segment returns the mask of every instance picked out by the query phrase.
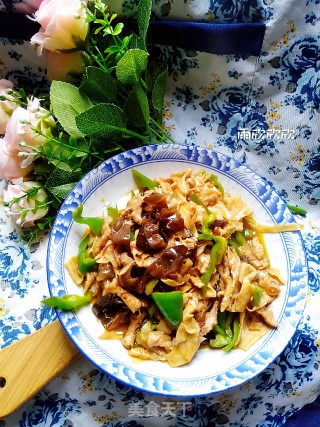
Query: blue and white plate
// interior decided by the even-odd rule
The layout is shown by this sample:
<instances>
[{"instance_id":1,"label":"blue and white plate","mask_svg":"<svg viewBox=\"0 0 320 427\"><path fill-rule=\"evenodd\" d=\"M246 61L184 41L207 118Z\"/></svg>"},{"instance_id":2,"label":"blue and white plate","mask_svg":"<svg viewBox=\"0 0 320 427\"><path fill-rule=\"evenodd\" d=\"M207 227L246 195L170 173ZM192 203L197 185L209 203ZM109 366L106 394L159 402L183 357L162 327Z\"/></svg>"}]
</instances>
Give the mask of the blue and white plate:
<instances>
[{"instance_id":1,"label":"blue and white plate","mask_svg":"<svg viewBox=\"0 0 320 427\"><path fill-rule=\"evenodd\" d=\"M307 289L307 267L302 238L299 231L266 235L265 240L271 266L280 270L285 281L280 295L271 305L279 326L262 338L247 351L235 350L228 353L218 350L203 349L199 351L190 364L176 368L170 368L166 363L153 361L136 361L131 358L118 340L104 340L100 338L104 329L92 312L90 305L75 311L67 312L59 311L58 316L67 334L83 354L100 369L126 384L148 392L174 396L193 396L219 392L241 384L255 376L268 366L283 350L293 335L301 318L305 305ZM65 261L77 254L79 244L84 228L72 220L72 213L79 203L84 203L84 216L94 216L101 215L106 202L117 202L135 188L131 170L133 167L152 179L157 176L165 177L173 173L189 168L194 170L203 169L215 173L228 193L238 193L254 210L254 216L258 222L270 224L294 222L292 215L276 192L261 177L244 165L227 156L200 147L179 145L151 145L125 152L105 161L96 169L87 174L74 188L65 200L57 216L49 241L47 263L47 275L51 295L61 296L72 293L82 294L82 289L73 283L64 267Z\"/></svg>"}]
</instances>

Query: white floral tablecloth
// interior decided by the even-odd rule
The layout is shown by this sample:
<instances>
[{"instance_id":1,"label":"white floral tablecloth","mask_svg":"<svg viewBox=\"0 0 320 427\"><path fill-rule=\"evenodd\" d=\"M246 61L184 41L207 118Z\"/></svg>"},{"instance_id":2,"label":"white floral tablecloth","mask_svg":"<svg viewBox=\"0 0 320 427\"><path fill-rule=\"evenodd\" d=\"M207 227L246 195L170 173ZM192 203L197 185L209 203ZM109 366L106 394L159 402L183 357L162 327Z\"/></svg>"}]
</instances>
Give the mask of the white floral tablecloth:
<instances>
[{"instance_id":1,"label":"white floral tablecloth","mask_svg":"<svg viewBox=\"0 0 320 427\"><path fill-rule=\"evenodd\" d=\"M160 19L198 21L204 20L215 23L234 23L261 22L267 25L260 53L257 57L239 53L218 54L186 50L169 46L159 48L168 65L170 74L165 97L164 120L166 127L177 142L200 145L229 155L246 164L267 180L287 202L308 210L305 217L297 216L297 222L304 224L303 236L309 268L309 289L305 311L299 327L284 351L271 365L255 378L239 387L211 396L183 399L168 398L149 394L127 387L104 374L83 357L79 359L16 412L0 422L0 426L103 426L107 427L174 426L283 426L288 417L320 394L320 334L319 329L320 277L319 260L320 236L320 0L183 0L154 0L154 14ZM54 311L42 305L40 301L49 294L46 276L46 236L40 243L28 247L20 238L0 206L0 348L5 347L52 321L56 317ZM2 38L0 49L0 75L12 81L19 87L44 89L46 85L45 65L26 41ZM0 12L27 12L23 1L9 2L1 1ZM126 13L131 13L138 1L125 1L121 3ZM114 9L119 8L119 1L109 1Z\"/></svg>"}]
</instances>

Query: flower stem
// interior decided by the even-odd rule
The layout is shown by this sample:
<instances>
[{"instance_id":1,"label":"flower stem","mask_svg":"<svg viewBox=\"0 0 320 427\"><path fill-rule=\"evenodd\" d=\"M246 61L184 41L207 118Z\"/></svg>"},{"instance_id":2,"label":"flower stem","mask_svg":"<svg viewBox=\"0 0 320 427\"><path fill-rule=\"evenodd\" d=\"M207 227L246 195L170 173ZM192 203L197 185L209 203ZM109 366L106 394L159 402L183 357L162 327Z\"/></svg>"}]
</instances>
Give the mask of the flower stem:
<instances>
[{"instance_id":1,"label":"flower stem","mask_svg":"<svg viewBox=\"0 0 320 427\"><path fill-rule=\"evenodd\" d=\"M172 143L176 143L176 141L164 130L162 126L151 117L150 116L150 120L154 126L155 126L159 129L166 139L170 140Z\"/></svg>"}]
</instances>

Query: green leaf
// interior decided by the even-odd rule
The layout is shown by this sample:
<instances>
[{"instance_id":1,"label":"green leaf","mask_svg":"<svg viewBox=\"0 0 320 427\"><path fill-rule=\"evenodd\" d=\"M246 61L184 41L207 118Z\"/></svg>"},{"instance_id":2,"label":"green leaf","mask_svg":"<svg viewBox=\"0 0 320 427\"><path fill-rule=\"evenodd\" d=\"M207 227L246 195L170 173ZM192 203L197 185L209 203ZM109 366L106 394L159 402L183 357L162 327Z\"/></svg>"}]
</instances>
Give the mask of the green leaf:
<instances>
[{"instance_id":1,"label":"green leaf","mask_svg":"<svg viewBox=\"0 0 320 427\"><path fill-rule=\"evenodd\" d=\"M131 36L130 42L129 45L129 49L136 49L145 50L145 47L143 42L139 36L134 33Z\"/></svg>"},{"instance_id":2,"label":"green leaf","mask_svg":"<svg viewBox=\"0 0 320 427\"><path fill-rule=\"evenodd\" d=\"M69 173L63 170L57 168L52 172L47 181L45 185L46 189L57 198L62 200L66 198L69 193L79 180L81 177L79 173Z\"/></svg>"},{"instance_id":3,"label":"green leaf","mask_svg":"<svg viewBox=\"0 0 320 427\"><path fill-rule=\"evenodd\" d=\"M88 110L76 117L76 123L79 129L85 134L91 137L97 138L101 137L108 138L112 138L121 133L126 126L126 118L124 112L120 108L113 104L106 103L102 103L94 106Z\"/></svg>"},{"instance_id":4,"label":"green leaf","mask_svg":"<svg viewBox=\"0 0 320 427\"><path fill-rule=\"evenodd\" d=\"M122 48L122 46L114 45L109 46L106 50L105 48L105 53L117 53L121 52Z\"/></svg>"},{"instance_id":5,"label":"green leaf","mask_svg":"<svg viewBox=\"0 0 320 427\"><path fill-rule=\"evenodd\" d=\"M48 162L67 172L73 172L80 169L83 161L88 155L87 151L88 149L86 143L83 139L76 139L74 136L60 135L58 139L51 135L50 130L48 130L46 134L47 138L44 144L38 148L42 155L46 157Z\"/></svg>"},{"instance_id":6,"label":"green leaf","mask_svg":"<svg viewBox=\"0 0 320 427\"><path fill-rule=\"evenodd\" d=\"M139 82L141 75L147 67L148 61L148 53L143 50L139 49L129 49L125 54L120 60L117 65L116 70L116 74L118 79L121 83L128 84L134 84Z\"/></svg>"},{"instance_id":7,"label":"green leaf","mask_svg":"<svg viewBox=\"0 0 320 427\"><path fill-rule=\"evenodd\" d=\"M120 22L119 22L113 30L112 33L113 36L119 35L121 32L124 26L124 24Z\"/></svg>"},{"instance_id":8,"label":"green leaf","mask_svg":"<svg viewBox=\"0 0 320 427\"><path fill-rule=\"evenodd\" d=\"M56 198L61 200L62 201L66 198L78 181L76 181L74 182L57 186L51 189L51 192Z\"/></svg>"},{"instance_id":9,"label":"green leaf","mask_svg":"<svg viewBox=\"0 0 320 427\"><path fill-rule=\"evenodd\" d=\"M124 112L128 119L128 123L136 127L145 127L149 123L150 117L148 98L146 94L139 84L136 84L133 88L131 92L130 92L124 105Z\"/></svg>"},{"instance_id":10,"label":"green leaf","mask_svg":"<svg viewBox=\"0 0 320 427\"><path fill-rule=\"evenodd\" d=\"M90 66L85 68L86 69L81 82L80 88L80 92L88 97L92 103L114 102L117 98L117 88L115 80L112 76L101 69L97 67Z\"/></svg>"},{"instance_id":11,"label":"green leaf","mask_svg":"<svg viewBox=\"0 0 320 427\"><path fill-rule=\"evenodd\" d=\"M42 154L48 158L49 163L51 163L55 166L67 172L73 172L76 166L70 161L72 154L68 149L63 149L52 140L48 140L42 148Z\"/></svg>"},{"instance_id":12,"label":"green leaf","mask_svg":"<svg viewBox=\"0 0 320 427\"><path fill-rule=\"evenodd\" d=\"M52 187L77 181L81 178L80 174L78 173L67 173L64 171L57 168L50 175L46 183L46 188L49 189Z\"/></svg>"},{"instance_id":13,"label":"green leaf","mask_svg":"<svg viewBox=\"0 0 320 427\"><path fill-rule=\"evenodd\" d=\"M50 98L52 105L53 112L64 129L68 133L79 137L83 135L76 125L75 118L77 116L91 107L92 105L90 101L86 95L81 93L79 89L69 83L58 81L53 81L50 88Z\"/></svg>"},{"instance_id":14,"label":"green leaf","mask_svg":"<svg viewBox=\"0 0 320 427\"><path fill-rule=\"evenodd\" d=\"M146 46L146 38L149 25L150 18L152 5L152 1L150 0L140 0L139 4L137 8L137 17L139 33L141 40L143 43L144 49Z\"/></svg>"},{"instance_id":15,"label":"green leaf","mask_svg":"<svg viewBox=\"0 0 320 427\"><path fill-rule=\"evenodd\" d=\"M163 103L168 73L168 71L166 67L162 72L159 73L155 79L152 91L152 104L155 109L159 111L162 111L163 107Z\"/></svg>"}]
</instances>

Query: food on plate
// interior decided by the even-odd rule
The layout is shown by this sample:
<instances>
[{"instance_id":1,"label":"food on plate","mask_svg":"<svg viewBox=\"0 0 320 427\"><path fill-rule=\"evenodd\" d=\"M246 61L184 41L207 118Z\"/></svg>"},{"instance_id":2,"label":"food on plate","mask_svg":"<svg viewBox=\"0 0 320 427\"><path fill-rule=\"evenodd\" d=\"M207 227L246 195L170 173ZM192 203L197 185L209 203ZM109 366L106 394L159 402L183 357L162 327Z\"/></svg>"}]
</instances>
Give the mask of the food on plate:
<instances>
[{"instance_id":1,"label":"food on plate","mask_svg":"<svg viewBox=\"0 0 320 427\"><path fill-rule=\"evenodd\" d=\"M271 329L278 325L270 305L279 294L284 283L279 272L270 265L263 237L264 232L292 231L297 229L296 224L286 224L261 226L254 220L252 209L236 194L230 194L221 184L217 176L204 170L193 171L188 169L168 176L150 179L134 169L133 175L139 189L131 193L124 208L108 205L105 217L87 218L82 216L82 204L73 213L74 220L87 226L76 256L66 261L66 267L73 281L82 287L84 295L90 295L93 312L105 328L104 339L119 338L130 355L141 359L166 361L173 368L189 363L201 348L223 349L226 353L234 348L246 350Z\"/></svg>"}]
</instances>

